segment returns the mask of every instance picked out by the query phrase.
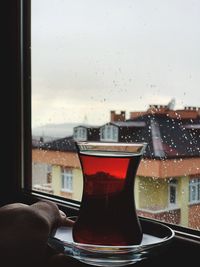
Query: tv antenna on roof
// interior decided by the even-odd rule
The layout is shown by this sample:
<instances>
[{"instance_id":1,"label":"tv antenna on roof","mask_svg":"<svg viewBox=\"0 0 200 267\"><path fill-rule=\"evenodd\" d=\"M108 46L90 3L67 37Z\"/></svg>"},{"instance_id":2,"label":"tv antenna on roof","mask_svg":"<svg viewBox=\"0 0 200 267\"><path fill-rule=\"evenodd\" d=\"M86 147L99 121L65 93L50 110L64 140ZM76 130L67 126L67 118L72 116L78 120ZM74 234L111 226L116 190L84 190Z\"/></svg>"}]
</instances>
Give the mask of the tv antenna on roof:
<instances>
[{"instance_id":1,"label":"tv antenna on roof","mask_svg":"<svg viewBox=\"0 0 200 267\"><path fill-rule=\"evenodd\" d=\"M175 98L172 98L170 102L169 102L167 106L169 110L173 110L175 106Z\"/></svg>"},{"instance_id":2,"label":"tv antenna on roof","mask_svg":"<svg viewBox=\"0 0 200 267\"><path fill-rule=\"evenodd\" d=\"M83 123L86 124L88 124L88 120L87 115L84 115Z\"/></svg>"}]
</instances>

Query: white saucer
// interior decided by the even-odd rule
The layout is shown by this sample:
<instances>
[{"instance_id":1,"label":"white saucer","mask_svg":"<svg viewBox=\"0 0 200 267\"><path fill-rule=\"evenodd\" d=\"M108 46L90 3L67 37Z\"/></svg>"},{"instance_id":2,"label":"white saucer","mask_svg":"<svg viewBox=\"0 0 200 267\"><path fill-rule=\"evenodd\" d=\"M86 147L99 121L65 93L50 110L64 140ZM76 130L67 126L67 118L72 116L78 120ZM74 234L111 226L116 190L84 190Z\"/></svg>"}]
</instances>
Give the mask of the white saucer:
<instances>
[{"instance_id":1,"label":"white saucer","mask_svg":"<svg viewBox=\"0 0 200 267\"><path fill-rule=\"evenodd\" d=\"M137 245L127 246L106 246L98 245L82 244L74 242L72 236L72 227L62 227L58 228L54 236L49 238L49 245L58 251L63 253L68 256L70 256L80 261L90 265L107 267L108 266L117 267L135 263L163 251L174 237L174 231L170 228L161 223L156 222L146 219L142 218L140 221L143 231L143 238L141 244Z\"/></svg>"}]
</instances>

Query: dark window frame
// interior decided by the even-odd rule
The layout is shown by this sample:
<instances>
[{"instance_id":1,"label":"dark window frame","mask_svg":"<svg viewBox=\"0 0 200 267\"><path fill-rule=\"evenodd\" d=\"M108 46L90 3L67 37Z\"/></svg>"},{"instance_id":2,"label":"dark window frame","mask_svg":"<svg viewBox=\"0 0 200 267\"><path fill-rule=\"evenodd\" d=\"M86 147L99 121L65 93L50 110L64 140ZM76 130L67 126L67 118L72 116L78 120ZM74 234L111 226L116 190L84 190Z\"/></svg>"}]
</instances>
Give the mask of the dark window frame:
<instances>
[{"instance_id":1,"label":"dark window frame","mask_svg":"<svg viewBox=\"0 0 200 267\"><path fill-rule=\"evenodd\" d=\"M8 0L3 3L2 13L6 13L5 21L7 25L6 29L4 42L6 54L5 60L6 64L5 73L4 77L6 86L3 92L3 97L11 102L9 108L10 114L5 116L5 126L7 130L2 137L10 142L3 142L2 147L2 151L5 156L2 161L2 166L4 166L2 173L2 177L7 177L3 180L0 192L0 204L3 205L12 202L21 202L29 204L33 203L41 199L46 199L55 201L59 207L69 215L77 215L79 209L80 203L76 201L67 200L61 197L53 197L47 194L35 192L31 190L31 166L32 162L31 153L32 149L31 130L31 34L30 30L31 24L31 0ZM192 229L176 225L172 225L162 222L175 230L177 242L182 242L188 244L193 244L200 243L200 232ZM5 114L5 110L2 108L2 114ZM22 184L22 178L24 181Z\"/></svg>"}]
</instances>

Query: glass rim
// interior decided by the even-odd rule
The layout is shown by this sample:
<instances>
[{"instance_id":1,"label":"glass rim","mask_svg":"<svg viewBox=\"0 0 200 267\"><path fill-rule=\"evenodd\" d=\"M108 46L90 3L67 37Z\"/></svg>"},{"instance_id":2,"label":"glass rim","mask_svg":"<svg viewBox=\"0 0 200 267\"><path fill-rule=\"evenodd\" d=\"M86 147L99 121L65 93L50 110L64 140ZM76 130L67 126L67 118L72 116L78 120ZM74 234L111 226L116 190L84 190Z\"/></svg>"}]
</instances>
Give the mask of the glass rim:
<instances>
[{"instance_id":1,"label":"glass rim","mask_svg":"<svg viewBox=\"0 0 200 267\"><path fill-rule=\"evenodd\" d=\"M78 150L78 151L83 152L89 151L98 152L96 151L105 152L114 152L133 153L142 154L144 151L147 145L147 143L145 142L137 142L127 143L123 142L117 143L113 142L109 142L85 141L75 141L76 146Z\"/></svg>"}]
</instances>

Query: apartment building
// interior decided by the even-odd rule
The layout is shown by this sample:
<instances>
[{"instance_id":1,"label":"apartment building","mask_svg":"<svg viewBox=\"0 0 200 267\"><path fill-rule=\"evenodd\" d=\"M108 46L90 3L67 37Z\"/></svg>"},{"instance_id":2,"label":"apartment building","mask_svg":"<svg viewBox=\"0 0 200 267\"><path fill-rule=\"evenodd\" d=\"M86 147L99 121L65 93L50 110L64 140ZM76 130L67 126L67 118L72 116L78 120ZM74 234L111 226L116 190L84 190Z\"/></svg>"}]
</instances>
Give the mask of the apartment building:
<instances>
[{"instance_id":1,"label":"apartment building","mask_svg":"<svg viewBox=\"0 0 200 267\"><path fill-rule=\"evenodd\" d=\"M110 121L104 125L97 127L86 125L77 125L74 129L74 137L68 137L51 142L45 143L39 149L33 148L33 164L41 164L41 162L52 165L52 193L58 195L73 199L80 200L82 191L82 174L74 143L74 140L109 142L147 142L147 147L143 158L138 169L135 185L135 199L137 210L139 215L145 216L193 228L200 228L200 109L195 107L186 107L181 110L175 110L169 105L150 105L146 112L131 112L128 120L124 111L118 113L111 111Z\"/></svg>"}]
</instances>

